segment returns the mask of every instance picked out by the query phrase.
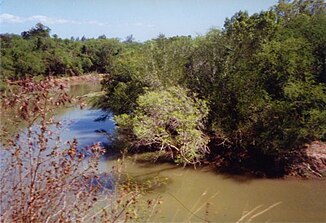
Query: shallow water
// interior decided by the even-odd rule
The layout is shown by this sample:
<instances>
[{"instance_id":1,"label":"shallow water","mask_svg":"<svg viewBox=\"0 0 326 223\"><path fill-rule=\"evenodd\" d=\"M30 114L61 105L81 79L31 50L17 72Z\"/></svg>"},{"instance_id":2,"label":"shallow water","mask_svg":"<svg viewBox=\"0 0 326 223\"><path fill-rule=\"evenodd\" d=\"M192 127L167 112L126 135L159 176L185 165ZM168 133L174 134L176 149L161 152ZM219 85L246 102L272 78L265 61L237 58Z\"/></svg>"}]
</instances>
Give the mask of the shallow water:
<instances>
[{"instance_id":1,"label":"shallow water","mask_svg":"<svg viewBox=\"0 0 326 223\"><path fill-rule=\"evenodd\" d=\"M218 174L211 169L207 167L195 170L191 168L184 168L178 167L168 164L142 164L129 161L126 170L130 175L136 178L145 178L158 176L163 179L167 179L167 184L153 191L149 197L154 197L158 194L162 195L163 202L160 208L160 213L150 220L152 221L177 222L183 222L188 221L197 222L201 222L205 220L212 222L235 222L248 212L256 208L258 208L244 220L248 220L255 215L263 211L273 205L277 205L264 213L253 218L253 222L318 222L326 222L326 181L296 180L256 179L238 176L230 176Z\"/></svg>"},{"instance_id":2,"label":"shallow water","mask_svg":"<svg viewBox=\"0 0 326 223\"><path fill-rule=\"evenodd\" d=\"M149 220L159 222L235 222L248 214L242 221L263 222L326 222L326 181L298 180L256 179L246 177L222 175L207 167L195 170L191 168L183 168L169 164L148 164L134 162L133 159L127 159L125 172L135 179L141 181L157 177L167 182L157 187L145 197L152 198L158 195L162 197L163 202L159 207L159 213ZM66 141L76 136L80 146L90 145L96 142L110 143L107 137L97 131L102 129L111 134L114 129L114 122L109 118L101 122L95 120L105 113L101 111L88 109L82 110L76 107L61 111L58 117L68 124L66 129L60 134ZM88 93L94 89L88 86L78 85L73 87L79 95ZM103 172L110 171L114 161L102 161L100 168Z\"/></svg>"}]
</instances>

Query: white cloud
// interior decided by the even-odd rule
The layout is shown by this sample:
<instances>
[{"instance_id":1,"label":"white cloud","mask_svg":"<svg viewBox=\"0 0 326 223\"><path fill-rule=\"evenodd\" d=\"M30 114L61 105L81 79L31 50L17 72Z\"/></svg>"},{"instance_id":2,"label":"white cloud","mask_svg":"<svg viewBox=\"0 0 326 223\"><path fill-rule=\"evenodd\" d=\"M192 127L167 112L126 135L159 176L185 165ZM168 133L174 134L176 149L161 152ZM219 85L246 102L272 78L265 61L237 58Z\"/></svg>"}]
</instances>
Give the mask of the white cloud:
<instances>
[{"instance_id":1,"label":"white cloud","mask_svg":"<svg viewBox=\"0 0 326 223\"><path fill-rule=\"evenodd\" d=\"M0 14L0 23L23 23L24 21L24 19L22 17L16 16L10 14L4 13L5 14Z\"/></svg>"},{"instance_id":2,"label":"white cloud","mask_svg":"<svg viewBox=\"0 0 326 223\"><path fill-rule=\"evenodd\" d=\"M81 24L87 24L92 25L103 26L107 24L103 23L93 20L89 21L86 21Z\"/></svg>"},{"instance_id":3,"label":"white cloud","mask_svg":"<svg viewBox=\"0 0 326 223\"><path fill-rule=\"evenodd\" d=\"M72 23L76 23L75 21L63 19L57 18L53 18L45 16L40 15L36 15L34 16L28 17L27 16L26 21L32 21L44 23L49 24L61 24Z\"/></svg>"},{"instance_id":4,"label":"white cloud","mask_svg":"<svg viewBox=\"0 0 326 223\"><path fill-rule=\"evenodd\" d=\"M125 23L125 26L130 27L134 26L133 27L152 28L156 26L154 24L139 22L135 22L137 23Z\"/></svg>"},{"instance_id":5,"label":"white cloud","mask_svg":"<svg viewBox=\"0 0 326 223\"><path fill-rule=\"evenodd\" d=\"M24 17L16 16L11 14L3 13L4 14L0 14L0 23L7 23L12 24L30 22L40 22L46 24L74 24L81 25L86 24L90 25L103 26L106 24L102 23L95 20L83 21L69 20L61 18L50 17L41 15L36 15L28 17Z\"/></svg>"}]
</instances>

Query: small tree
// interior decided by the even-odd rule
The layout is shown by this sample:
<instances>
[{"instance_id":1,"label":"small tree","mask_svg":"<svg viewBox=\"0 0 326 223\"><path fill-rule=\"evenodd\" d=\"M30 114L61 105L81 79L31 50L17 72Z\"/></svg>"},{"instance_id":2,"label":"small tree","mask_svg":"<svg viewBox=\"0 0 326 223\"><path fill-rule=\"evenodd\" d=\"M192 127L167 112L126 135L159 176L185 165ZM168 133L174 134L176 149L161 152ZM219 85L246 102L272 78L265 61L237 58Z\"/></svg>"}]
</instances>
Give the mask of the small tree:
<instances>
[{"instance_id":1,"label":"small tree","mask_svg":"<svg viewBox=\"0 0 326 223\"><path fill-rule=\"evenodd\" d=\"M51 36L49 35L51 30L50 28L46 26L41 23L38 23L34 26L36 27L31 28L29 31L25 31L21 33L21 35L24 39L28 39L34 37L38 37L47 38Z\"/></svg>"},{"instance_id":2,"label":"small tree","mask_svg":"<svg viewBox=\"0 0 326 223\"><path fill-rule=\"evenodd\" d=\"M203 155L208 152L208 137L202 132L203 122L208 112L205 101L189 97L186 90L179 87L172 87L165 90L150 91L141 96L137 100L137 107L132 115L123 114L115 117L118 125L118 131L125 134L129 131L134 137L128 137L132 145L137 147L146 145L155 147L158 150L164 150L168 152L176 162L187 164L196 164Z\"/></svg>"}]
</instances>

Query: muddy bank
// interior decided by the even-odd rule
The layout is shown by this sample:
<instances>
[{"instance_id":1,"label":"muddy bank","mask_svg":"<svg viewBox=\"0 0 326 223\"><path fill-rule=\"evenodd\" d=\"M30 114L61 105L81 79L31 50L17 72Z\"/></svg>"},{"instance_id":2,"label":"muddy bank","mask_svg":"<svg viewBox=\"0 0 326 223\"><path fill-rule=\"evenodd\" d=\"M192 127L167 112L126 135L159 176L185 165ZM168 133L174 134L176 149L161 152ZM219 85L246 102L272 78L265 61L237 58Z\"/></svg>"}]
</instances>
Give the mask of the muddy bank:
<instances>
[{"instance_id":1,"label":"muddy bank","mask_svg":"<svg viewBox=\"0 0 326 223\"><path fill-rule=\"evenodd\" d=\"M289 175L288 173L287 177L300 177L318 179L326 179L326 142L316 141L313 142L309 144L306 144L302 150L302 155L299 160L292 165L289 170Z\"/></svg>"},{"instance_id":2,"label":"muddy bank","mask_svg":"<svg viewBox=\"0 0 326 223\"><path fill-rule=\"evenodd\" d=\"M209 163L214 165L218 172L237 175L248 175L261 178L289 178L326 179L326 142L316 141L305 145L301 148L296 149L292 151L276 154L264 154L261 150L253 149L240 149L228 147L222 147L217 145L212 142L210 146L211 150L211 154L209 154L207 159Z\"/></svg>"},{"instance_id":3,"label":"muddy bank","mask_svg":"<svg viewBox=\"0 0 326 223\"><path fill-rule=\"evenodd\" d=\"M34 78L31 78L27 79L27 80L34 81L38 81L43 80L47 78L54 80L58 83L67 86L73 86L88 83L95 83L100 81L108 74L104 74L90 73L92 74L88 74L77 76L62 77L52 76L48 76L46 77L42 76L38 76ZM13 81L8 79L9 80L5 80L5 83L10 86L12 86L19 85L21 82L26 81L26 79L17 80Z\"/></svg>"},{"instance_id":4,"label":"muddy bank","mask_svg":"<svg viewBox=\"0 0 326 223\"><path fill-rule=\"evenodd\" d=\"M101 81L107 74L99 74L96 73L92 74L87 74L79 76L63 77L57 78L53 78L60 83L64 84L68 86L72 86L82 84L88 83L97 82Z\"/></svg>"}]
</instances>

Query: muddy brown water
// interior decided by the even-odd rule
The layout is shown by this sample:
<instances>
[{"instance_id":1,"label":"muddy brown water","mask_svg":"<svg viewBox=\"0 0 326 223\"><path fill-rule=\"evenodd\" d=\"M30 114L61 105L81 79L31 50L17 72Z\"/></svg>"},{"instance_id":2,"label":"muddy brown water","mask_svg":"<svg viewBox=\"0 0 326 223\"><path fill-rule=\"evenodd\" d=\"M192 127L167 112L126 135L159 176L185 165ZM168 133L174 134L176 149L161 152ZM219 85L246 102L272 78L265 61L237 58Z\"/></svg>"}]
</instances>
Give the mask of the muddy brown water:
<instances>
[{"instance_id":1,"label":"muddy brown water","mask_svg":"<svg viewBox=\"0 0 326 223\"><path fill-rule=\"evenodd\" d=\"M326 181L298 180L266 179L255 179L246 177L225 175L217 174L212 168L197 168L197 169L177 167L170 164L147 164L134 162L131 158L126 163L126 172L135 178L140 180L145 180L151 177L158 177L162 179L166 179L166 183L158 187L147 196L153 198L158 195L162 196L163 203L159 206L159 213L151 219L151 221L160 222L236 222L246 215L242 222L326 222Z\"/></svg>"}]
</instances>

